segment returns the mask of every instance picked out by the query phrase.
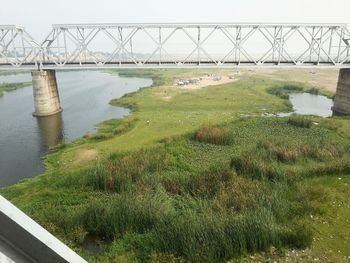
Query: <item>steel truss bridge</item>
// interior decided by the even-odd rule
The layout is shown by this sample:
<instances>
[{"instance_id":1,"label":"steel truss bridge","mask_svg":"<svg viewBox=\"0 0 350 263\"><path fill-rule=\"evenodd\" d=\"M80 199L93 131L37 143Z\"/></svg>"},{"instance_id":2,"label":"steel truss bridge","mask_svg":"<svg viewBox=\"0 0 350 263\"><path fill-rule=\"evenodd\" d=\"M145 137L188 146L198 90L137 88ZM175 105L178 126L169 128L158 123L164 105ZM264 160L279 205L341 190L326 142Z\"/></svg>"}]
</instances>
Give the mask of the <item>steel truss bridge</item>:
<instances>
[{"instance_id":1,"label":"steel truss bridge","mask_svg":"<svg viewBox=\"0 0 350 263\"><path fill-rule=\"evenodd\" d=\"M0 25L0 68L8 69L23 68L40 68L47 69L70 68L127 68L218 67L259 66L280 67L284 66L299 67L327 67L350 68L350 28L345 24L246 24L239 23L187 24L166 24L65 24L53 25L51 31L41 43L36 40L22 27L11 25Z\"/></svg>"}]
</instances>

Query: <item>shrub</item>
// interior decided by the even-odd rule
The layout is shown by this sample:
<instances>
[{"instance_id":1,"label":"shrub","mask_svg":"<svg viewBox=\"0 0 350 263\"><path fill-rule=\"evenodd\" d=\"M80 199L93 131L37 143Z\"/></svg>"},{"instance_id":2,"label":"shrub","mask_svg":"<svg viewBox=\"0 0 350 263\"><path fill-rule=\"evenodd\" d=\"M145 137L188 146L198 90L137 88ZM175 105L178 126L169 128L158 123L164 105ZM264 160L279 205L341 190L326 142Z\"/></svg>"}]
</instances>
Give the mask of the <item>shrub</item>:
<instances>
[{"instance_id":1,"label":"shrub","mask_svg":"<svg viewBox=\"0 0 350 263\"><path fill-rule=\"evenodd\" d=\"M190 191L194 196L202 198L211 198L215 196L218 192L221 187L222 186L232 179L234 175L233 171L228 169L224 169L214 166L213 167L199 175L191 177L190 187Z\"/></svg>"},{"instance_id":2,"label":"shrub","mask_svg":"<svg viewBox=\"0 0 350 263\"><path fill-rule=\"evenodd\" d=\"M209 127L204 127L198 131L196 132L194 137L197 141L201 142L214 144L221 145L228 145L232 143L232 135L228 129L220 127L208 126Z\"/></svg>"},{"instance_id":3,"label":"shrub","mask_svg":"<svg viewBox=\"0 0 350 263\"><path fill-rule=\"evenodd\" d=\"M304 87L303 86L299 84L300 85L294 84L284 84L286 85L282 85L280 88L280 89L285 90L290 92L303 91Z\"/></svg>"},{"instance_id":4,"label":"shrub","mask_svg":"<svg viewBox=\"0 0 350 263\"><path fill-rule=\"evenodd\" d=\"M238 174L241 175L247 176L253 179L267 179L273 181L283 179L284 175L279 166L275 163L270 160L268 162L260 157L250 153L246 153L239 156L235 157L231 159L231 167L235 169Z\"/></svg>"},{"instance_id":5,"label":"shrub","mask_svg":"<svg viewBox=\"0 0 350 263\"><path fill-rule=\"evenodd\" d=\"M333 162L325 163L321 163L319 164L306 169L302 172L305 177L310 176L319 176L330 175L349 174L350 172L350 162L349 158L341 158L339 159L331 161Z\"/></svg>"},{"instance_id":6,"label":"shrub","mask_svg":"<svg viewBox=\"0 0 350 263\"><path fill-rule=\"evenodd\" d=\"M230 180L225 184L221 184L219 189L216 194L216 200L219 205L227 209L239 212L250 210L259 207L259 206L263 200L264 193L268 191L263 183L257 180L251 180L247 178L241 176L233 175Z\"/></svg>"},{"instance_id":7,"label":"shrub","mask_svg":"<svg viewBox=\"0 0 350 263\"><path fill-rule=\"evenodd\" d=\"M305 116L297 115L298 114L294 114L290 116L288 120L288 123L294 126L304 128L310 128L312 125L312 121L309 117Z\"/></svg>"},{"instance_id":8,"label":"shrub","mask_svg":"<svg viewBox=\"0 0 350 263\"><path fill-rule=\"evenodd\" d=\"M93 186L95 189L116 192L121 192L125 191L131 187L133 183L138 181L141 177L151 173L156 173L162 171L167 165L169 154L166 153L164 148L141 150L126 154L113 154L105 161L97 164L86 172L86 184Z\"/></svg>"},{"instance_id":9,"label":"shrub","mask_svg":"<svg viewBox=\"0 0 350 263\"><path fill-rule=\"evenodd\" d=\"M88 233L111 240L122 237L125 233L130 232L143 233L150 230L156 226L163 216L170 212L172 208L168 205L167 196L160 192L153 193L148 193L141 195L127 193L115 196L109 199L108 203L101 201L96 201L91 203L82 214L81 221Z\"/></svg>"},{"instance_id":10,"label":"shrub","mask_svg":"<svg viewBox=\"0 0 350 263\"><path fill-rule=\"evenodd\" d=\"M313 87L309 89L305 92L307 92L311 94L318 95L320 91L319 90L318 88Z\"/></svg>"},{"instance_id":11,"label":"shrub","mask_svg":"<svg viewBox=\"0 0 350 263\"><path fill-rule=\"evenodd\" d=\"M127 132L134 128L135 125L138 120L138 118L134 118L128 117L130 118L120 119L113 119L107 120L99 124L97 132L93 133L87 133L84 137L84 138L92 140L104 140L112 138L114 136L122 134Z\"/></svg>"},{"instance_id":12,"label":"shrub","mask_svg":"<svg viewBox=\"0 0 350 263\"><path fill-rule=\"evenodd\" d=\"M299 92L303 91L304 87L299 85L289 84L285 84L287 85L283 85L269 88L267 90L268 93L279 97L283 99L289 99L289 94L287 93L295 92Z\"/></svg>"},{"instance_id":13,"label":"shrub","mask_svg":"<svg viewBox=\"0 0 350 263\"><path fill-rule=\"evenodd\" d=\"M299 145L295 145L287 144L284 142L278 142L270 140L264 140L266 141L261 141L257 143L257 147L258 149L262 149L269 153L272 157L277 159L279 161L283 162L294 161L296 160L303 155L303 152L307 152L309 150L308 145L303 145L303 147L299 147Z\"/></svg>"},{"instance_id":14,"label":"shrub","mask_svg":"<svg viewBox=\"0 0 350 263\"><path fill-rule=\"evenodd\" d=\"M310 246L312 242L312 238L313 236L312 231L310 227L303 223L298 222L298 223L293 224L295 225L290 229L286 230L285 232L281 234L282 240L283 243L291 247L291 248L304 249Z\"/></svg>"},{"instance_id":15,"label":"shrub","mask_svg":"<svg viewBox=\"0 0 350 263\"><path fill-rule=\"evenodd\" d=\"M94 140L104 140L108 139L112 137L110 134L103 133L97 132L99 133L90 134L86 134L84 137L84 138Z\"/></svg>"},{"instance_id":16,"label":"shrub","mask_svg":"<svg viewBox=\"0 0 350 263\"><path fill-rule=\"evenodd\" d=\"M328 160L331 158L337 158L342 157L344 153L348 151L347 146L339 144L332 144L328 142L318 141L312 141L304 143L298 142L294 143L290 141L284 140L265 140L257 143L257 148L265 150L271 157L281 162L295 161L302 158L311 158L319 160Z\"/></svg>"},{"instance_id":17,"label":"shrub","mask_svg":"<svg viewBox=\"0 0 350 263\"><path fill-rule=\"evenodd\" d=\"M190 262L226 262L233 257L244 253L265 250L272 245L279 246L280 242L278 233L273 228L273 219L261 211L240 217L235 217L231 215L200 213L194 213L187 210L182 213L167 217L162 220L155 232L161 251L183 256Z\"/></svg>"}]
</instances>

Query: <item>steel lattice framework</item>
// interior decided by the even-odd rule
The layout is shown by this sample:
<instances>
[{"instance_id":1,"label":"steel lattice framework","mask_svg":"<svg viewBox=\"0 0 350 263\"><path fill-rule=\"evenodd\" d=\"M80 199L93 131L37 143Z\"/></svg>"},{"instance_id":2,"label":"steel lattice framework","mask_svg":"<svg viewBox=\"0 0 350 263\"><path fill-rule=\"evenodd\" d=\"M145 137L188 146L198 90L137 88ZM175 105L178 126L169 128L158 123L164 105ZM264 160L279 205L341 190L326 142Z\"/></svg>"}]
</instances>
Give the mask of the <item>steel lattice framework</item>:
<instances>
[{"instance_id":1,"label":"steel lattice framework","mask_svg":"<svg viewBox=\"0 0 350 263\"><path fill-rule=\"evenodd\" d=\"M42 49L40 45L27 33L23 27L11 25L0 25L0 66L6 66L19 67L25 64L30 64L35 65L39 63L40 59L40 53Z\"/></svg>"},{"instance_id":2,"label":"steel lattice framework","mask_svg":"<svg viewBox=\"0 0 350 263\"><path fill-rule=\"evenodd\" d=\"M43 68L80 67L114 67L118 68L145 67L225 67L248 66L309 66L350 67L350 30L346 24L238 24L232 23L220 24L76 24L54 25L52 30L40 45L22 27L14 26L0 26L0 67L39 67Z\"/></svg>"}]
</instances>

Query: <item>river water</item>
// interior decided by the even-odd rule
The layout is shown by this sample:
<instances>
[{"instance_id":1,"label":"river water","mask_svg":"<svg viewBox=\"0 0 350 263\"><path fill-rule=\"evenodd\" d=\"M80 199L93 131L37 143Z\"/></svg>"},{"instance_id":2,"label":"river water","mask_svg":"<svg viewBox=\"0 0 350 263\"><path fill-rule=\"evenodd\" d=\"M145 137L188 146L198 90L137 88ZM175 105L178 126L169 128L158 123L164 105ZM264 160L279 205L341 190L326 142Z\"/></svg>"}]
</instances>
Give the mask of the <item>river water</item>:
<instances>
[{"instance_id":1,"label":"river water","mask_svg":"<svg viewBox=\"0 0 350 263\"><path fill-rule=\"evenodd\" d=\"M305 115L314 115L324 117L328 117L332 116L332 108L334 104L332 99L330 99L325 96L316 95L307 93L294 93L290 94L289 98L293 106L293 109L295 113Z\"/></svg>"},{"instance_id":2,"label":"river water","mask_svg":"<svg viewBox=\"0 0 350 263\"><path fill-rule=\"evenodd\" d=\"M289 93L289 99L293 107L293 112L283 112L276 114L263 114L263 116L273 116L286 117L291 115L295 113L302 115L313 115L323 117L329 117L333 116L332 108L334 104L333 100L327 97L322 95L318 95L307 93Z\"/></svg>"},{"instance_id":3,"label":"river water","mask_svg":"<svg viewBox=\"0 0 350 263\"><path fill-rule=\"evenodd\" d=\"M36 118L31 115L34 110L32 87L21 88L4 94L0 99L0 187L8 186L21 180L44 172L42 157L46 155L50 147L62 142L69 142L95 129L95 125L104 120L122 117L130 113L127 108L112 106L108 104L111 99L120 97L125 94L137 90L141 87L149 86L153 83L150 79L136 78L127 78L96 71L71 71L69 72L57 72L57 79L63 112L52 116ZM13 75L0 76L0 82L9 83L31 81L30 73Z\"/></svg>"}]
</instances>

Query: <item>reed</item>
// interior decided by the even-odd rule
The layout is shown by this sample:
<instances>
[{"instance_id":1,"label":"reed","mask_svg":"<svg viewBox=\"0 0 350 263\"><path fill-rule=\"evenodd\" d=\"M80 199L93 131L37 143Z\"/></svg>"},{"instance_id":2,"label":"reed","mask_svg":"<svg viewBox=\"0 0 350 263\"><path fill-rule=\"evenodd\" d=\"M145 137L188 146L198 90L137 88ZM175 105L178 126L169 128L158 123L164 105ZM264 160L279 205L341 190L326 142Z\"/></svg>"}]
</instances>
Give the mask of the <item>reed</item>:
<instances>
[{"instance_id":1,"label":"reed","mask_svg":"<svg viewBox=\"0 0 350 263\"><path fill-rule=\"evenodd\" d=\"M232 143L233 139L233 138L230 132L227 128L211 126L206 126L208 127L204 127L196 132L194 137L197 141L201 142L214 144L221 145L228 145Z\"/></svg>"}]
</instances>

